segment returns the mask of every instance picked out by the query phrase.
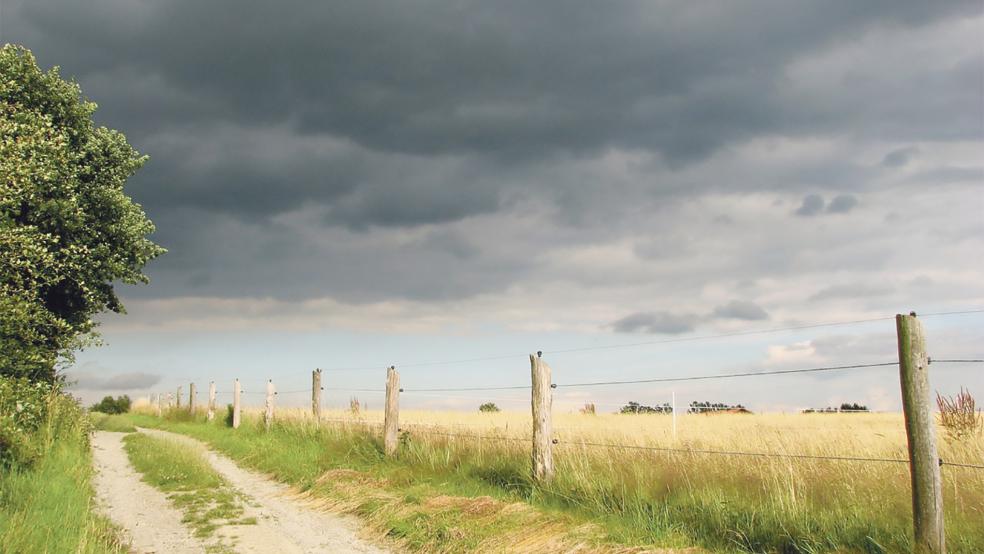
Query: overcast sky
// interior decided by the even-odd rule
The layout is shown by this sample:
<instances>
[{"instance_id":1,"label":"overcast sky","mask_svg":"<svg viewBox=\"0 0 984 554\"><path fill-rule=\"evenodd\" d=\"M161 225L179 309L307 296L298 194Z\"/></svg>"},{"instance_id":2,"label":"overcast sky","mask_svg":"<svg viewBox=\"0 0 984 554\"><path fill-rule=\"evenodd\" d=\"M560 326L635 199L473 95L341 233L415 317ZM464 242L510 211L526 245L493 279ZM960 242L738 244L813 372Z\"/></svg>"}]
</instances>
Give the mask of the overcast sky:
<instances>
[{"instance_id":1,"label":"overcast sky","mask_svg":"<svg viewBox=\"0 0 984 554\"><path fill-rule=\"evenodd\" d=\"M130 314L103 318L104 347L84 352L71 370L84 397L174 389L178 382L243 379L253 391L271 377L285 390L305 388L312 368L372 368L330 373L326 381L349 388L382 388L384 365L401 367L405 388L529 383L528 351L546 350L557 381L655 377L894 360L893 321L555 355L549 351L889 316L900 311L934 312L984 308L984 16L981 1L513 2L94 1L2 0L0 39L30 47L43 67L60 66L99 106L97 122L121 130L150 160L128 187L159 227L154 239L171 251L147 268L152 284L121 291ZM897 374L889 369L674 386L679 401L708 400L787 410L850 401L893 410L899 406ZM926 318L931 355L946 357L984 355L984 314ZM651 385L558 391L558 409L589 399L604 405L667 401L671 387ZM943 393L964 385L984 396L981 366L940 367L933 378ZM474 409L476 398L406 395L410 406ZM504 359L429 366L414 363L500 356ZM521 391L500 398L506 406L523 407ZM337 405L351 394L339 391L328 400Z\"/></svg>"}]
</instances>

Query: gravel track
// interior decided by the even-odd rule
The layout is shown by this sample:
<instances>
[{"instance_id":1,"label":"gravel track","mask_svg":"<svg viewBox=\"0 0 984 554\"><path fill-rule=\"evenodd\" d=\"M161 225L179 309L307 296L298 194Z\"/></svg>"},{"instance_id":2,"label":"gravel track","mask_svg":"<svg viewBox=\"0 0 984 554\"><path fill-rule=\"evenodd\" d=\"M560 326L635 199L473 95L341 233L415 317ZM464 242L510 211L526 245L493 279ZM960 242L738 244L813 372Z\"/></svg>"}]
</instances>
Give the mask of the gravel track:
<instances>
[{"instance_id":1,"label":"gravel track","mask_svg":"<svg viewBox=\"0 0 984 554\"><path fill-rule=\"evenodd\" d=\"M209 450L200 442L184 435L149 429L137 429L142 433L200 447L207 460L245 499L245 517L256 517L257 525L229 525L219 528L215 533L237 553L311 554L317 553L362 554L382 554L387 551L358 538L358 520L313 509L293 499L290 488L263 475L241 468L228 458ZM181 514L169 505L164 494L140 481L140 477L130 465L122 445L122 433L97 432L93 442L94 456L99 474L95 482L98 496L107 509L107 516L125 528L132 538L134 550L141 553L166 552L204 552L203 547L180 522Z\"/></svg>"}]
</instances>

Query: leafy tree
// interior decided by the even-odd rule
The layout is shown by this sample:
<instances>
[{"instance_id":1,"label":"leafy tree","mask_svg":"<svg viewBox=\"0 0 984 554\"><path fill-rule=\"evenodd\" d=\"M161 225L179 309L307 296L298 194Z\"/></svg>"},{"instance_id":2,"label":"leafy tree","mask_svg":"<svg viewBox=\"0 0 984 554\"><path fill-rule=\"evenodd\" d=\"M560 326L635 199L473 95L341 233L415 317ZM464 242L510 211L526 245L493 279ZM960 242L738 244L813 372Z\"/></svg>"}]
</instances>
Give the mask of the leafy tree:
<instances>
[{"instance_id":1,"label":"leafy tree","mask_svg":"<svg viewBox=\"0 0 984 554\"><path fill-rule=\"evenodd\" d=\"M741 404L737 404L733 405L724 403L704 401L704 402L695 401L690 403L690 406L687 413L709 413L723 411L732 412L751 413Z\"/></svg>"},{"instance_id":2,"label":"leafy tree","mask_svg":"<svg viewBox=\"0 0 984 554\"><path fill-rule=\"evenodd\" d=\"M105 396L100 402L93 405L89 410L110 414L119 414L129 412L131 405L131 400L128 395L118 396L115 400L112 396Z\"/></svg>"},{"instance_id":3,"label":"leafy tree","mask_svg":"<svg viewBox=\"0 0 984 554\"><path fill-rule=\"evenodd\" d=\"M155 230L151 220L122 190L126 181L148 159L138 154L119 132L94 125L92 117L97 105L84 99L77 84L61 79L56 68L43 73L29 50L9 44L0 48L0 375L56 381L58 362L71 362L73 350L98 342L92 317L104 311L125 312L114 290L115 281L130 284L149 282L141 270L146 263L166 251L146 238Z\"/></svg>"},{"instance_id":4,"label":"leafy tree","mask_svg":"<svg viewBox=\"0 0 984 554\"><path fill-rule=\"evenodd\" d=\"M495 412L499 412L500 410L496 404L492 402L487 402L480 405L479 410L481 412L489 412L487 413Z\"/></svg>"},{"instance_id":5,"label":"leafy tree","mask_svg":"<svg viewBox=\"0 0 984 554\"><path fill-rule=\"evenodd\" d=\"M673 411L672 406L665 402L663 405L649 406L639 404L638 402L630 401L620 409L619 413L624 414L651 413L672 413Z\"/></svg>"}]
</instances>

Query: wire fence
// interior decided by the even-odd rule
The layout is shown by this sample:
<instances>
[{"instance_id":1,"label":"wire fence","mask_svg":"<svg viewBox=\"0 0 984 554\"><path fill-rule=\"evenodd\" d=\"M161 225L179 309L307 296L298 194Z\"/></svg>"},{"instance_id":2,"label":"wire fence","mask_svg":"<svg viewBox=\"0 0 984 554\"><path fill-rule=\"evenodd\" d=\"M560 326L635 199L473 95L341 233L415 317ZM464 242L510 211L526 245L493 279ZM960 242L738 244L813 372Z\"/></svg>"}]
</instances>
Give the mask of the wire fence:
<instances>
[{"instance_id":1,"label":"wire fence","mask_svg":"<svg viewBox=\"0 0 984 554\"><path fill-rule=\"evenodd\" d=\"M854 371L899 366L899 359L870 363L856 363L785 369L765 369L732 373L549 383L550 389L567 389L661 383L677 383L844 371ZM686 448L566 439L552 435L550 443L567 447L617 449L693 455L711 455L792 459L883 463L910 463L909 458L893 458L837 455ZM878 317L848 321L828 322L697 336L543 351L536 354L562 354L716 339L885 321L894 317ZM456 426L473 426L489 430L508 429L490 427L486 424L453 423L449 424L433 424L409 421L404 423L399 431L414 435L476 440L528 442L534 439L529 436L509 436L453 432ZM473 396L448 393L487 392L532 390L532 384L510 385L425 387L401 388L395 392L411 396L468 400L489 399L487 395ZM501 354L474 358L421 362L406 364L400 368L410 368L513 359L527 354ZM353 418L319 418L320 422L357 426L380 427L386 423ZM926 361L931 364L984 364L984 358L930 357ZM351 393L388 394L385 389L352 387L320 387L320 391ZM938 465L966 469L984 469L984 464L961 461L946 461L941 459ZM936 317L984 313L984 309L923 313L921 317ZM310 387L272 392L272 396L308 394L320 399ZM253 389L240 389L240 395L271 396L266 390L267 383ZM692 405L686 408L692 412L727 411L728 407ZM343 368L329 368L321 371L380 370L381 365ZM870 411L865 409L842 408L835 411L849 413ZM498 397L510 401L530 401L529 397ZM573 427L557 427L554 432L572 432ZM215 390L216 395L234 395L233 391ZM834 409L818 409L814 413L830 413ZM672 405L670 413L676 414L676 407Z\"/></svg>"}]
</instances>

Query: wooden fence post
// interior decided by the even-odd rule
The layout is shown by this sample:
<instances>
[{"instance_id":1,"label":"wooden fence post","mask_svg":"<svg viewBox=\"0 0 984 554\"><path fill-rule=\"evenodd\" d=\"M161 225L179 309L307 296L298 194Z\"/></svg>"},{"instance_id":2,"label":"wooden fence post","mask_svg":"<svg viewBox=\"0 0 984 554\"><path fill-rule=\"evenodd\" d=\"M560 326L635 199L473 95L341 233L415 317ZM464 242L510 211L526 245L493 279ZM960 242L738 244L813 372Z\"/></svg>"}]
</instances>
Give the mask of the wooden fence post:
<instances>
[{"instance_id":1,"label":"wooden fence post","mask_svg":"<svg viewBox=\"0 0 984 554\"><path fill-rule=\"evenodd\" d=\"M158 417L162 417L163 412L163 408L162 404L163 400L162 395L161 393L157 393L157 415Z\"/></svg>"},{"instance_id":2,"label":"wooden fence post","mask_svg":"<svg viewBox=\"0 0 984 554\"><path fill-rule=\"evenodd\" d=\"M392 366L387 369L387 376L385 398L386 399L384 417L384 451L387 456L394 456L397 451L398 443L399 421L399 375L394 366Z\"/></svg>"},{"instance_id":3,"label":"wooden fence post","mask_svg":"<svg viewBox=\"0 0 984 554\"><path fill-rule=\"evenodd\" d=\"M239 379L238 378L234 380L233 399L233 420L232 425L234 429L239 428L241 421L241 388Z\"/></svg>"},{"instance_id":4,"label":"wooden fence post","mask_svg":"<svg viewBox=\"0 0 984 554\"><path fill-rule=\"evenodd\" d=\"M314 418L317 423L320 423L321 415L321 407L322 387L321 383L322 371L320 368L312 371L312 413Z\"/></svg>"},{"instance_id":5,"label":"wooden fence post","mask_svg":"<svg viewBox=\"0 0 984 554\"><path fill-rule=\"evenodd\" d=\"M189 412L194 415L196 407L196 387L194 383L189 383Z\"/></svg>"},{"instance_id":6,"label":"wooden fence post","mask_svg":"<svg viewBox=\"0 0 984 554\"><path fill-rule=\"evenodd\" d=\"M541 359L542 352L530 355L532 382L532 406L533 428L532 469L533 477L536 482L543 484L547 483L553 478L554 472L552 453L552 426L551 422L552 406L551 369L547 363Z\"/></svg>"},{"instance_id":7,"label":"wooden fence post","mask_svg":"<svg viewBox=\"0 0 984 554\"><path fill-rule=\"evenodd\" d=\"M914 552L940 554L945 553L945 545L940 462L937 453L934 422L931 404L928 371L929 364L922 326L914 313L907 315L897 314L896 319L902 401L909 451L914 530Z\"/></svg>"},{"instance_id":8,"label":"wooden fence post","mask_svg":"<svg viewBox=\"0 0 984 554\"><path fill-rule=\"evenodd\" d=\"M214 381L210 381L208 394L207 415L207 421L211 421L214 420L215 414L216 388Z\"/></svg>"},{"instance_id":9,"label":"wooden fence post","mask_svg":"<svg viewBox=\"0 0 984 554\"><path fill-rule=\"evenodd\" d=\"M172 408L173 404L173 400L172 393L168 392L170 393L167 393L167 407L169 411Z\"/></svg>"},{"instance_id":10,"label":"wooden fence post","mask_svg":"<svg viewBox=\"0 0 984 554\"><path fill-rule=\"evenodd\" d=\"M266 430L269 430L274 416L274 396L276 393L275 388L271 378L266 385L266 396L264 420Z\"/></svg>"},{"instance_id":11,"label":"wooden fence post","mask_svg":"<svg viewBox=\"0 0 984 554\"><path fill-rule=\"evenodd\" d=\"M176 396L175 394L176 402L176 408L180 409L181 405L181 390L182 388L179 384L176 389Z\"/></svg>"}]
</instances>

